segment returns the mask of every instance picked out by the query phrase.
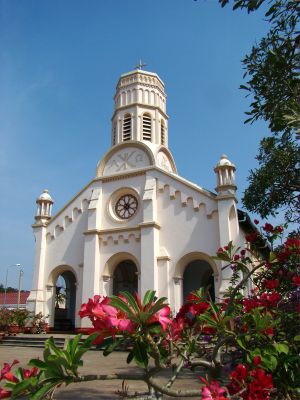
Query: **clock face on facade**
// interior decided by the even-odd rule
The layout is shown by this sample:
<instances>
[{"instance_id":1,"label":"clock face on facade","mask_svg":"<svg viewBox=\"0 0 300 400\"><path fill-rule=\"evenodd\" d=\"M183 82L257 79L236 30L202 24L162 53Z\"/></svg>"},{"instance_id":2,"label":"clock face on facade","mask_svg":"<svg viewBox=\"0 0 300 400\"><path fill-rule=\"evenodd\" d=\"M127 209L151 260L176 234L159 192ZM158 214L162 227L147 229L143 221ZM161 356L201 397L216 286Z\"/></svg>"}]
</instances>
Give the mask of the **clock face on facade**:
<instances>
[{"instance_id":1,"label":"clock face on facade","mask_svg":"<svg viewBox=\"0 0 300 400\"><path fill-rule=\"evenodd\" d=\"M115 205L115 211L117 216L122 219L127 219L131 217L136 213L138 206L138 201L136 197L130 194L126 194L126 195L121 196L117 201Z\"/></svg>"}]
</instances>

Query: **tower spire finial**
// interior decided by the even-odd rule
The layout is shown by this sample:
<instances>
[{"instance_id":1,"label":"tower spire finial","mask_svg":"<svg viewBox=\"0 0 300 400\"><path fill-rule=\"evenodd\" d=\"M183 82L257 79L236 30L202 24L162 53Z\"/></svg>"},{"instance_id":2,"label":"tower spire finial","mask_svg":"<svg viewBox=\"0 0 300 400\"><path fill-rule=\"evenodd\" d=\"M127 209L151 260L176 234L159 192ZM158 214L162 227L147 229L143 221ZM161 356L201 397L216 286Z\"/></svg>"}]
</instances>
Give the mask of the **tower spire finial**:
<instances>
[{"instance_id":1,"label":"tower spire finial","mask_svg":"<svg viewBox=\"0 0 300 400\"><path fill-rule=\"evenodd\" d=\"M139 69L140 71L143 67L147 66L147 64L142 62L142 60L140 59L138 64L133 68L135 69Z\"/></svg>"}]
</instances>

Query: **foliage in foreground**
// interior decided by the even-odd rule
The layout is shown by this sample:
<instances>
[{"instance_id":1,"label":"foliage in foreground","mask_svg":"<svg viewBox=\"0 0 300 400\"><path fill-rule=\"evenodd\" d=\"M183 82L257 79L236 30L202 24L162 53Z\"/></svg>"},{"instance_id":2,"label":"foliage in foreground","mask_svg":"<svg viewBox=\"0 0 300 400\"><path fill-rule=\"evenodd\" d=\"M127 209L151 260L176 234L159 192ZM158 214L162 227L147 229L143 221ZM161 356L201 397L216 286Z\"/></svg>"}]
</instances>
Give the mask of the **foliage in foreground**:
<instances>
[{"instance_id":1,"label":"foliage in foreground","mask_svg":"<svg viewBox=\"0 0 300 400\"><path fill-rule=\"evenodd\" d=\"M57 348L52 338L47 341L42 360L32 359L29 363L30 369L18 368L13 374L12 369L17 362L5 364L0 374L3 385L0 391L0 398L29 398L36 400L52 396L58 386L75 382L110 379L133 380L144 380L148 385L150 392L137 398L160 399L162 394L181 398L198 396L203 400L250 400L293 399L300 395L298 376L299 366L299 342L300 238L289 238L276 250L271 250L268 259L259 259L259 246L262 242L262 236L256 231L247 237L248 244L246 248L235 247L232 243L218 250L216 259L232 271L231 285L220 304L211 302L206 291L202 289L192 293L174 318L165 298L156 299L154 291L148 291L142 300L126 292L107 298L96 296L81 307L80 316L91 320L93 326L91 335L82 343L80 334L68 342L64 349ZM95 344L103 343L108 338L112 339L103 352L106 357L122 344L129 344L127 362L136 364L141 370L140 374L82 375L79 369L83 362L81 356ZM186 390L173 389L173 384L184 369L191 370L200 377L198 388ZM267 224L263 227L264 239L269 246L282 237L284 229ZM171 377L162 384L157 378L160 372L166 369L171 370ZM245 287L252 287L250 295L244 295Z\"/></svg>"},{"instance_id":2,"label":"foliage in foreground","mask_svg":"<svg viewBox=\"0 0 300 400\"><path fill-rule=\"evenodd\" d=\"M234 10L240 9L252 13L260 8L264 9L264 20L268 25L269 31L259 42L254 44L249 54L245 56L243 62L245 83L239 87L245 91L251 100L246 122L252 123L258 120L263 120L267 122L272 136L263 139L260 144L260 149L257 158L259 166L250 172L249 181L249 186L245 192L243 200L244 206L250 211L257 212L264 218L277 212L282 208L286 209L285 219L289 222L300 222L299 196L300 188L299 169L300 149L299 145L300 131L300 35L299 27L300 21L300 0L219 0L220 5L232 4Z\"/></svg>"}]
</instances>

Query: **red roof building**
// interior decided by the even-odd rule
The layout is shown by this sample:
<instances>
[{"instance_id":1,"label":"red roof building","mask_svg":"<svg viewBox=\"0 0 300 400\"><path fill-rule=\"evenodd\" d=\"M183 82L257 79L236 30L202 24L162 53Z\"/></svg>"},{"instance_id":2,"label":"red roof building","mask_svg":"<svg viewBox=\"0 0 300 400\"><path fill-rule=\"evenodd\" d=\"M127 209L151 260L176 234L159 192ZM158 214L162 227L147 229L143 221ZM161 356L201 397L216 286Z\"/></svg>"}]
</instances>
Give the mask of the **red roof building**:
<instances>
[{"instance_id":1,"label":"red roof building","mask_svg":"<svg viewBox=\"0 0 300 400\"><path fill-rule=\"evenodd\" d=\"M5 298L5 294L4 292L0 292L0 308L2 307L6 307L12 309L13 309L17 308L18 304L18 292L7 292L6 295L6 300ZM20 294L20 299L19 308L26 308L26 305L27 299L30 293L30 291L22 291Z\"/></svg>"}]
</instances>

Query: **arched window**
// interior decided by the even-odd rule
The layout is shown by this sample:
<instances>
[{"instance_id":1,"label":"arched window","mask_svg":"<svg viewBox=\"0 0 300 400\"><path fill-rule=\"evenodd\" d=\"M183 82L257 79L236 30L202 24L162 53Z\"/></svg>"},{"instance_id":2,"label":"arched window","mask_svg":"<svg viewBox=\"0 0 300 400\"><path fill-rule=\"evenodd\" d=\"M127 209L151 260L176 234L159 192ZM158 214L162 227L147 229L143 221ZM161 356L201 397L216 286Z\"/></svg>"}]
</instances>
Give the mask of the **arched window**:
<instances>
[{"instance_id":1,"label":"arched window","mask_svg":"<svg viewBox=\"0 0 300 400\"><path fill-rule=\"evenodd\" d=\"M138 281L137 268L134 262L130 260L126 260L119 263L114 272L113 287L113 295L117 295L123 291L127 291L133 295L138 292Z\"/></svg>"},{"instance_id":2,"label":"arched window","mask_svg":"<svg viewBox=\"0 0 300 400\"><path fill-rule=\"evenodd\" d=\"M148 114L144 114L142 120L142 132L143 140L147 140L151 141L151 124L152 124L151 120L151 116Z\"/></svg>"},{"instance_id":3,"label":"arched window","mask_svg":"<svg viewBox=\"0 0 300 400\"><path fill-rule=\"evenodd\" d=\"M130 114L126 114L124 117L123 124L123 141L127 141L131 139L131 118Z\"/></svg>"},{"instance_id":4,"label":"arched window","mask_svg":"<svg viewBox=\"0 0 300 400\"><path fill-rule=\"evenodd\" d=\"M161 144L164 145L165 145L165 124L163 120L161 120Z\"/></svg>"}]
</instances>

